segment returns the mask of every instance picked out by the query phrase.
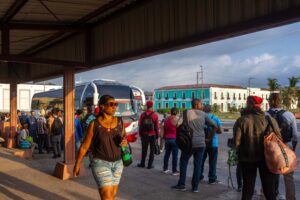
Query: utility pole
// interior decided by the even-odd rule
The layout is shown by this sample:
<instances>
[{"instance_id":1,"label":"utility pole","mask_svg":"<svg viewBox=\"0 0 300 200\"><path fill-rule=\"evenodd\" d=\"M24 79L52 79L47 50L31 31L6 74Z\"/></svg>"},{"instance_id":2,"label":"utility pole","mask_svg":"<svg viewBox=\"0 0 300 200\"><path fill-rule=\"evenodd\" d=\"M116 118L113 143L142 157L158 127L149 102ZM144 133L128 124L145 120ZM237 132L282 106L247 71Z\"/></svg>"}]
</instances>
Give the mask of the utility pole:
<instances>
[{"instance_id":1,"label":"utility pole","mask_svg":"<svg viewBox=\"0 0 300 200\"><path fill-rule=\"evenodd\" d=\"M201 81L201 90L202 88L201 93L201 99L204 99L204 87L203 89L204 85L203 86L204 78L204 74L203 67L204 66L200 65L200 70L201 68L200 72L197 72L197 86L199 89L198 85L199 87L199 77Z\"/></svg>"},{"instance_id":2,"label":"utility pole","mask_svg":"<svg viewBox=\"0 0 300 200\"><path fill-rule=\"evenodd\" d=\"M256 79L252 77L249 77L248 80L248 96L252 95L251 94L251 80Z\"/></svg>"}]
</instances>

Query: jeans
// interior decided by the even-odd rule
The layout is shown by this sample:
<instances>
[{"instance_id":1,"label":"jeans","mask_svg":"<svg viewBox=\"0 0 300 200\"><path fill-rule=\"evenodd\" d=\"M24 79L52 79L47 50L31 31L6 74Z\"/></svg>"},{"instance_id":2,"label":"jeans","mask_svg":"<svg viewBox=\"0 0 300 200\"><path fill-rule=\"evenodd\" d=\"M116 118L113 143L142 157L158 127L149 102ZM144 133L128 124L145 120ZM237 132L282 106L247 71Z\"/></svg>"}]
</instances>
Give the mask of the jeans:
<instances>
[{"instance_id":1,"label":"jeans","mask_svg":"<svg viewBox=\"0 0 300 200\"><path fill-rule=\"evenodd\" d=\"M43 148L46 147L47 148L48 147L46 143L46 139L47 135L45 134L38 134L38 145L39 153L42 153L43 152Z\"/></svg>"},{"instance_id":2,"label":"jeans","mask_svg":"<svg viewBox=\"0 0 300 200\"><path fill-rule=\"evenodd\" d=\"M61 140L61 135L52 135L51 138L53 148L54 152L54 156L61 156L61 148L60 144Z\"/></svg>"},{"instance_id":3,"label":"jeans","mask_svg":"<svg viewBox=\"0 0 300 200\"><path fill-rule=\"evenodd\" d=\"M193 190L197 190L199 185L201 173L201 166L204 153L205 149L205 147L201 147L199 148L193 148L191 153L187 154L183 152L181 153L180 162L180 177L177 185L180 186L185 186L186 178L186 173L189 160L191 157L192 155L194 159L194 168L192 180L192 188Z\"/></svg>"},{"instance_id":4,"label":"jeans","mask_svg":"<svg viewBox=\"0 0 300 200\"><path fill-rule=\"evenodd\" d=\"M284 175L283 174L284 179L286 194L286 199L289 200L296 200L296 196L294 180L293 176L294 172L291 172L291 173ZM279 181L280 175L276 175L276 181L275 185L276 189L276 195L279 194Z\"/></svg>"},{"instance_id":5,"label":"jeans","mask_svg":"<svg viewBox=\"0 0 300 200\"><path fill-rule=\"evenodd\" d=\"M243 178L243 179L242 200L251 200L254 192L256 176L257 174L257 169L258 167L259 171L260 176L264 194L267 200L276 200L275 183L276 175L270 172L267 167L265 161L261 161L259 162L240 162Z\"/></svg>"},{"instance_id":6,"label":"jeans","mask_svg":"<svg viewBox=\"0 0 300 200\"><path fill-rule=\"evenodd\" d=\"M76 140L78 141L75 141L75 150L78 151L79 151L81 145L81 141L80 140Z\"/></svg>"},{"instance_id":7,"label":"jeans","mask_svg":"<svg viewBox=\"0 0 300 200\"><path fill-rule=\"evenodd\" d=\"M145 166L146 157L147 155L148 147L150 144L150 152L149 156L148 167L151 167L153 164L154 158L154 154L156 138L155 136L143 136L141 137L142 143L142 157L140 165Z\"/></svg>"},{"instance_id":8,"label":"jeans","mask_svg":"<svg viewBox=\"0 0 300 200\"><path fill-rule=\"evenodd\" d=\"M203 157L201 169L201 178L202 180L204 178L203 174L204 168L204 164L206 160L208 154L209 160L209 171L208 176L210 184L211 183L216 181L217 179L216 173L216 169L218 154L218 147L206 147L205 150Z\"/></svg>"},{"instance_id":9,"label":"jeans","mask_svg":"<svg viewBox=\"0 0 300 200\"><path fill-rule=\"evenodd\" d=\"M240 164L238 163L236 167L236 176L238 188L242 188L243 186L242 176L242 172Z\"/></svg>"},{"instance_id":10,"label":"jeans","mask_svg":"<svg viewBox=\"0 0 300 200\"><path fill-rule=\"evenodd\" d=\"M164 163L163 170L167 170L168 168L168 166L169 158L172 151L172 171L175 172L177 171L178 155L178 147L176 143L176 139L174 138L165 138L165 148Z\"/></svg>"}]
</instances>

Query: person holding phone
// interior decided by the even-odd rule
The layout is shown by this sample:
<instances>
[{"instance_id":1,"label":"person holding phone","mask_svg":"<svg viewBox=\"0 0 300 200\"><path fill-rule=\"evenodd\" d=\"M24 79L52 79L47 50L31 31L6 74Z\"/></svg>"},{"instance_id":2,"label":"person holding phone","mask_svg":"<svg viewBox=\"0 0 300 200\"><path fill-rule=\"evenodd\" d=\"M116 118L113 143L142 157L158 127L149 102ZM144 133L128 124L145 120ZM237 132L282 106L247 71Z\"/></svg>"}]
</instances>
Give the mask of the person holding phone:
<instances>
[{"instance_id":1,"label":"person holding phone","mask_svg":"<svg viewBox=\"0 0 300 200\"><path fill-rule=\"evenodd\" d=\"M121 147L127 146L127 143L125 131L122 119L114 116L118 104L112 96L108 95L103 95L99 101L99 106L101 111L95 120L91 122L88 128L86 136L79 150L75 166L74 165L73 174L75 177L79 175L80 167L80 163L87 151L91 146L93 157L91 167L93 175L99 189L99 193L102 200L108 200L115 199L123 170L123 164L121 156Z\"/></svg>"}]
</instances>

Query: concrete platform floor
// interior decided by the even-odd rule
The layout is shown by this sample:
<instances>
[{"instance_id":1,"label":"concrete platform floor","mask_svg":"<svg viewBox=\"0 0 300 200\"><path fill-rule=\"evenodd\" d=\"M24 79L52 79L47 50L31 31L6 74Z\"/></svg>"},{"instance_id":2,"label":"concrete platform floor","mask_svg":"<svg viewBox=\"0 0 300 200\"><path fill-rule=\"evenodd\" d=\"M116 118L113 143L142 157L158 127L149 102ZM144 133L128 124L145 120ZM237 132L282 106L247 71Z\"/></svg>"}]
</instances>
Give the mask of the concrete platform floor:
<instances>
[{"instance_id":1,"label":"concrete platform floor","mask_svg":"<svg viewBox=\"0 0 300 200\"><path fill-rule=\"evenodd\" d=\"M88 176L83 177L66 181L62 181L56 178L51 175L58 159L52 159L50 154L35 155L33 160L27 160L13 156L11 150L0 147L0 200L6 200L10 199L17 200L35 200L39 199L56 200L66 200L72 199L89 200L100 199L95 182L89 169ZM209 185L205 182L200 184L200 192L195 194L189 191L185 192L174 191L170 187L177 183L178 177L170 175L164 174L158 169L151 170L136 168L136 161L133 165L125 169L120 186L117 200L175 200L188 199L192 200L201 199L239 199L239 194L235 191L227 188L227 186L221 184L217 185ZM190 189L190 179L187 180L187 188ZM88 166L88 161L86 158L84 162L86 167Z\"/></svg>"}]
</instances>

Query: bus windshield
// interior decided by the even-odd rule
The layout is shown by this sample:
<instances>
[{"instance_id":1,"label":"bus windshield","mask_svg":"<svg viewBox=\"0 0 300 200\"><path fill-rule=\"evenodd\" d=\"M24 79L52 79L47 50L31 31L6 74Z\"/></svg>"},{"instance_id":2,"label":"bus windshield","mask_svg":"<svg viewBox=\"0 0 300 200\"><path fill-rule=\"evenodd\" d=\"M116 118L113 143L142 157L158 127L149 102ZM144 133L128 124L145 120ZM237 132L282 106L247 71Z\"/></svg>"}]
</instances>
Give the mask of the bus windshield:
<instances>
[{"instance_id":1,"label":"bus windshield","mask_svg":"<svg viewBox=\"0 0 300 200\"><path fill-rule=\"evenodd\" d=\"M135 114L132 103L130 102L118 102L118 106L115 113L115 116L123 116L121 117L127 116L131 116Z\"/></svg>"}]
</instances>

